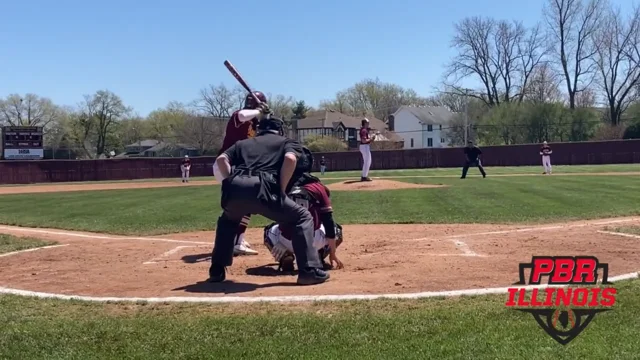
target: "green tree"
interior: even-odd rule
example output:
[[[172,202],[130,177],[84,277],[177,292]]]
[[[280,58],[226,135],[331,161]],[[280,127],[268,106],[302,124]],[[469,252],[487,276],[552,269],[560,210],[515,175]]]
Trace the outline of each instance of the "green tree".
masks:
[[[291,117],[294,119],[302,119],[306,117],[306,113],[310,111],[311,107],[306,106],[306,104],[304,100],[299,100],[301,101],[296,102],[292,109],[293,116]]]

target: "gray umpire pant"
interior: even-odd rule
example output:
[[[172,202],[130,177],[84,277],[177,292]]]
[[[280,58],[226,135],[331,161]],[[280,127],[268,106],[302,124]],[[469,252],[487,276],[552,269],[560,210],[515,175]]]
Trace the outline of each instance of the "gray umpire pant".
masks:
[[[317,252],[313,247],[314,231],[313,219],[309,211],[289,198],[279,201],[279,195],[269,195],[272,201],[265,201],[264,187],[259,176],[237,175],[222,183],[222,201],[223,213],[218,219],[214,246],[212,254],[212,265],[231,266],[233,262],[234,241],[237,228],[245,214],[259,214],[280,224],[286,224],[295,229],[292,240],[292,244],[294,251],[298,269],[315,268],[321,268],[322,264]]]

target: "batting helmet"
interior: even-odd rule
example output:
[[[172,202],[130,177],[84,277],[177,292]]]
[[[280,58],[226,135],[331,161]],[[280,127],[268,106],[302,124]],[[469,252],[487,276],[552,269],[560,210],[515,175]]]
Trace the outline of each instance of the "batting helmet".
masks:
[[[258,102],[257,102],[252,94],[247,94],[245,101],[244,108],[247,109],[254,109],[258,107]],[[263,92],[257,91],[256,91],[253,94],[261,101],[259,102],[267,103],[267,99]]]
[[[369,121],[366,117],[362,119],[361,123],[363,127],[370,122]]]

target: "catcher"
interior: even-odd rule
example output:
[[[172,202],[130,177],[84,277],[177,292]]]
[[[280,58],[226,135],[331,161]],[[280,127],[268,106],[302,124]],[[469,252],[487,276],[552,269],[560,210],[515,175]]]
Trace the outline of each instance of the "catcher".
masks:
[[[291,180],[288,191],[288,196],[298,204],[308,209],[313,219],[314,225],[314,238],[313,245],[316,249],[325,269],[335,268],[339,269],[343,268],[343,264],[338,258],[336,254],[337,247],[343,242],[342,227],[334,221],[329,189],[324,186],[319,179],[310,174],[313,162],[313,158],[311,153],[305,146],[304,150],[304,160],[301,158]],[[288,272],[294,270],[295,257],[291,240],[294,229],[273,222],[264,229],[264,243],[279,264],[279,270]],[[325,260],[328,256],[330,260],[329,265]]]

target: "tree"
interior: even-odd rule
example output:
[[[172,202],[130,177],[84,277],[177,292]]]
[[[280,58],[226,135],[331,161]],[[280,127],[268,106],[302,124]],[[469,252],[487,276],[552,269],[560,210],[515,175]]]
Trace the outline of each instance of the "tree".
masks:
[[[426,99],[422,98],[412,89],[406,89],[398,85],[390,83],[385,83],[377,79],[366,79],[359,82],[349,88],[338,92],[333,100],[325,101],[321,102],[320,109],[330,109],[345,114],[353,116],[362,116],[371,115],[379,119],[385,120],[390,115],[397,111],[399,107],[404,105],[415,106],[426,105]]]
[[[326,136],[310,135],[304,138],[303,144],[311,151],[314,152],[324,152],[345,151],[348,147],[345,142],[337,138],[330,136]]]
[[[200,154],[204,154],[215,153],[221,147],[226,123],[226,119],[213,119],[200,116],[191,116],[185,120],[184,125],[177,129],[177,139],[180,143],[197,148]]]
[[[149,129],[149,136],[153,139],[164,142],[175,143],[177,136],[176,132],[184,126],[186,121],[192,114],[183,103],[175,102],[171,102],[164,108],[153,110],[147,117],[147,121]]]
[[[602,17],[606,25],[598,28],[594,35],[595,54],[594,59],[599,75],[599,85],[605,95],[609,113],[608,118],[614,126],[620,124],[622,115],[637,97],[637,89],[640,84],[640,58],[636,55],[640,55],[640,7],[636,7],[625,20],[619,9],[608,8]]]
[[[278,117],[287,119],[291,119],[293,115],[292,108],[296,101],[293,97],[289,96],[280,95],[280,94],[273,96],[271,94],[267,94],[267,100],[268,104],[274,115]]]
[[[90,158],[95,158],[105,154],[105,150],[109,144],[107,140],[115,129],[116,125],[124,118],[131,113],[131,108],[125,106],[120,97],[113,93],[107,90],[101,90],[92,95],[85,95],[84,100],[79,106],[79,110],[71,116],[70,134],[78,145],[82,148],[86,156]]]
[[[531,75],[531,78],[524,92],[523,91],[524,100],[536,103],[554,103],[562,101],[562,93],[559,87],[560,81],[558,74],[553,69],[549,63],[543,62],[536,67]]]
[[[220,118],[229,118],[235,110],[242,108],[246,96],[246,92],[242,87],[229,88],[222,84],[217,86],[211,85],[200,90],[200,97],[192,104],[202,115]]]
[[[588,88],[592,82],[595,69],[593,58],[596,52],[593,42],[594,36],[601,25],[600,17],[603,8],[604,0],[548,0],[543,11],[544,17],[548,26],[549,34],[555,45],[553,49],[554,59],[560,69],[559,73],[563,76],[569,102],[569,108],[576,109],[576,95]]]
[[[293,119],[302,119],[306,117],[306,113],[312,110],[312,108],[307,106],[306,105],[304,100],[299,100],[301,101],[296,102],[294,106],[292,107]]]
[[[23,97],[17,94],[13,94],[4,99],[0,99],[0,124],[7,126],[42,126],[45,133],[59,120],[64,116],[64,111],[53,103],[50,99],[41,97],[34,94],[27,94]]]
[[[520,22],[498,21],[491,18],[471,17],[464,19],[455,25],[455,35],[450,44],[459,52],[448,65],[444,81],[447,86],[456,90],[460,95],[467,92],[457,84],[462,80],[470,77],[480,81],[482,90],[469,95],[479,99],[489,106],[497,106],[503,102],[522,101],[531,73],[543,59],[546,53],[543,37],[539,25],[527,30]]]

